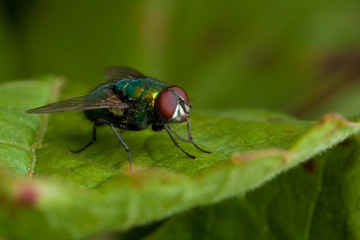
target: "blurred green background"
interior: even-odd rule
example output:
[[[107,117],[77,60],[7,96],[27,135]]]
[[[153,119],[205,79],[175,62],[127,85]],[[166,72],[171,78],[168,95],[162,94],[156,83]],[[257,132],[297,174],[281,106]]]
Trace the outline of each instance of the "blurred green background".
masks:
[[[102,72],[104,68],[114,65],[128,65],[168,83],[179,85],[186,89],[196,109],[250,108],[268,109],[286,112],[300,118],[314,119],[328,111],[337,111],[348,116],[360,114],[360,2],[356,0],[317,0],[268,1],[258,0],[248,1],[230,0],[226,1],[154,0],[101,1],[97,0],[1,0],[0,5],[0,82],[16,79],[30,78],[47,74],[53,74],[66,77],[68,81],[62,98],[73,97],[87,92],[103,82]]]

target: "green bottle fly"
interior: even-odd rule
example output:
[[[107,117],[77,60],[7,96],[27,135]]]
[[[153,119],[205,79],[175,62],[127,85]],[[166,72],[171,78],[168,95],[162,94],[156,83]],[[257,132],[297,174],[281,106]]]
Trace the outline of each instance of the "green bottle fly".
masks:
[[[130,149],[115,128],[131,131],[137,131],[145,129],[151,124],[153,131],[160,131],[165,129],[176,146],[188,156],[195,159],[196,157],[188,153],[179,146],[173,134],[181,140],[190,142],[201,151],[207,153],[212,154],[202,149],[193,142],[190,126],[188,119],[190,106],[188,96],[182,88],[172,85],[170,86],[155,79],[149,77],[133,69],[126,67],[112,67],[105,70],[104,74],[107,82],[97,88],[88,95],[74,98],[64,101],[53,103],[26,111],[29,113],[50,113],[83,110],[87,118],[94,123],[93,130],[92,140],[82,148],[78,150],[71,150],[72,152],[77,153],[82,151],[96,141],[96,130],[98,126],[109,125],[128,153],[130,168],[132,170],[132,165],[130,153]],[[180,123],[187,121],[188,139],[183,139],[171,129],[170,123]]]

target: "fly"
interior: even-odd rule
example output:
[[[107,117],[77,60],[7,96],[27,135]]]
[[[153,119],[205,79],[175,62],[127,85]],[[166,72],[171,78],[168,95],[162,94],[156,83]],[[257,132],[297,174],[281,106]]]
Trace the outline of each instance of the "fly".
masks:
[[[103,84],[87,95],[49,104],[44,106],[28,110],[27,113],[42,114],[82,110],[87,118],[94,123],[92,133],[92,140],[79,150],[69,150],[74,153],[80,153],[96,141],[96,135],[97,127],[107,125],[110,127],[127,152],[129,161],[130,170],[132,170],[132,165],[130,149],[115,128],[130,131],[139,131],[145,129],[151,125],[153,131],[159,131],[165,129],[177,148],[191,158],[196,159],[196,157],[188,153],[180,147],[174,135],[182,141],[191,142],[196,148],[205,153],[211,154],[211,152],[201,149],[193,140],[189,120],[189,111],[192,106],[190,105],[188,95],[181,87],[173,85],[168,85],[153,78],[151,78],[132,68],[115,66],[106,69],[104,75],[107,83]],[[170,124],[175,123],[184,123],[187,122],[187,139],[181,138],[176,132],[171,129]]]

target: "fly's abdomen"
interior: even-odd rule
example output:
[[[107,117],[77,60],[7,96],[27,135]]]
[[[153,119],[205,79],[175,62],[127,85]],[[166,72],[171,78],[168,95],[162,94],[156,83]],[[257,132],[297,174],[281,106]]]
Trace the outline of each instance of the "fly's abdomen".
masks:
[[[107,110],[106,108],[98,108],[100,109],[96,109],[86,110],[84,112],[86,117],[90,120],[96,122],[101,118],[106,118]],[[114,84],[113,83],[110,83],[102,85],[101,86],[97,88],[92,92],[91,92],[89,96],[99,95],[110,96],[114,93],[112,89],[114,88]]]

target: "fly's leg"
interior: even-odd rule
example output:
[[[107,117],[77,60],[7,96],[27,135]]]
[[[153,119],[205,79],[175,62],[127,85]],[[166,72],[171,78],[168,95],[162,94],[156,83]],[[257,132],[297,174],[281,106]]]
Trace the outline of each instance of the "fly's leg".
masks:
[[[178,134],[171,128],[169,124],[167,124],[167,128],[179,139],[185,142],[189,142],[189,140],[182,137]]]
[[[178,148],[184,153],[188,156],[194,159],[196,159],[196,157],[188,153],[183,149],[181,148],[175,138],[172,136],[171,131],[172,130],[170,130],[166,127],[163,128],[165,129],[172,140],[177,148]]]
[[[91,145],[95,142],[96,142],[96,130],[98,125],[95,123],[93,127],[92,136],[92,140],[87,144],[85,146],[78,150],[70,150],[70,152],[75,153],[79,153],[81,152]]]
[[[116,130],[113,124],[111,122],[110,126],[113,131],[122,144],[126,151],[127,151],[128,155],[130,170],[131,172],[132,170],[132,163],[131,159],[130,150],[129,148],[118,132]]]
[[[212,154],[211,152],[201,149],[197,144],[193,141],[191,131],[190,124],[191,123],[187,122],[187,127],[188,137],[188,141],[190,141],[196,148],[205,153]]]
[[[130,152],[130,149],[120,135],[116,130],[114,124],[109,121],[103,119],[99,119],[99,123],[108,124],[111,128],[114,133],[122,144],[126,151],[127,151],[128,155],[130,171],[132,171],[132,164]],[[123,124],[117,124],[117,126],[116,127],[127,130],[128,129],[129,129],[127,125]]]

